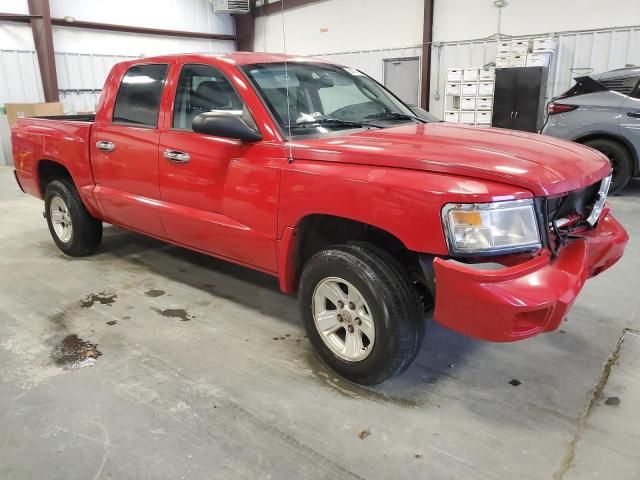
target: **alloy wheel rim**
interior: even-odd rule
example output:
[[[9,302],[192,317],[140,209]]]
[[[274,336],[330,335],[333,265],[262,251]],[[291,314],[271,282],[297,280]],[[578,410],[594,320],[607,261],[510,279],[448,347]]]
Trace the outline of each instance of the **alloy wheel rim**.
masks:
[[[363,296],[350,282],[338,277],[328,277],[318,283],[313,293],[312,304],[314,323],[321,338],[327,347],[337,356],[343,360],[351,362],[361,361],[368,357],[372,350],[375,342],[375,326],[371,310]]]
[[[56,195],[51,200],[49,209],[52,225],[55,233],[59,240],[64,243],[68,243],[72,239],[73,230],[70,212],[68,207],[62,198]]]

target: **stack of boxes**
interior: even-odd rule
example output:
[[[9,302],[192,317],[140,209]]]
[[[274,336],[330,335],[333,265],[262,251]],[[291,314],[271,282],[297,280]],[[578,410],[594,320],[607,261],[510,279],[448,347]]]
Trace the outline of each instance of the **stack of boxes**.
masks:
[[[448,122],[481,125],[491,125],[495,73],[495,69],[481,69],[477,68],[457,69],[448,69],[447,76],[445,109],[444,120]]]
[[[535,39],[533,41],[525,39],[498,42],[497,47],[496,62],[496,68],[504,68],[542,66],[548,66],[550,63],[551,56],[555,49],[555,39],[551,37]]]

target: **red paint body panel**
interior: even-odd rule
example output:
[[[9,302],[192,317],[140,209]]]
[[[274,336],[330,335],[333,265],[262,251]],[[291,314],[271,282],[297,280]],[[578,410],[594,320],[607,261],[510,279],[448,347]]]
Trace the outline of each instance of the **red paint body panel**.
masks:
[[[581,145],[526,133],[443,124],[413,124],[378,130],[351,130],[321,138],[285,141],[275,122],[237,65],[284,61],[284,55],[239,53],[222,55],[171,55],[121,63],[111,69],[99,102],[95,122],[35,119],[20,119],[12,134],[17,179],[27,193],[41,197],[38,175],[38,161],[56,161],[68,169],[88,210],[96,217],[204,253],[223,258],[279,277],[281,290],[290,294],[297,289],[298,225],[308,215],[331,215],[363,222],[391,233],[411,251],[445,258],[448,254],[441,218],[442,207],[448,203],[486,202],[556,195],[593,184],[610,173],[609,163],[603,155]],[[455,330],[474,337],[498,341],[516,340],[555,328],[567,312],[586,279],[610,267],[622,255],[627,239],[626,232],[607,211],[597,228],[584,233],[584,239],[571,241],[553,261],[545,250],[534,259],[511,258],[508,267],[498,271],[478,271],[463,264],[437,258],[434,263],[437,284],[435,319]],[[171,128],[176,87],[183,64],[211,64],[225,73],[250,110],[264,140],[251,144]],[[161,99],[157,129],[111,123],[114,104],[121,79],[132,64],[165,63],[169,68]],[[162,156],[166,148],[190,153],[189,163],[172,163]],[[116,143],[116,150],[106,153],[95,148],[99,139]],[[288,57],[289,61],[318,61],[306,59]],[[287,161],[292,147],[294,162]]]
[[[437,288],[434,318],[443,325],[471,337],[498,342],[514,341],[530,337],[544,331],[555,330],[565,317],[587,279],[611,266],[620,259],[628,240],[627,231],[606,211],[606,217],[601,220],[596,229],[590,231],[581,239],[572,240],[562,249],[558,258],[552,260],[546,252],[527,262],[497,270],[479,270],[464,264],[438,258],[433,262]]]

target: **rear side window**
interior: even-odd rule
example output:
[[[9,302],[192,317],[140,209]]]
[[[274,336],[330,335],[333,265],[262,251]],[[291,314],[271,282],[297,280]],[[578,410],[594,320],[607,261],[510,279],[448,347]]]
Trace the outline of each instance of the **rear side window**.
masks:
[[[626,95],[630,95],[634,89],[640,77],[627,77],[623,78],[613,78],[605,80],[601,80],[601,82],[607,89]]]
[[[587,76],[575,78],[576,84],[563,94],[560,98],[566,98],[607,90],[604,86],[595,80]]]
[[[129,68],[122,80],[116,99],[113,113],[112,122],[117,123],[124,123],[150,127],[157,127],[160,102],[163,88],[168,68],[167,64],[151,64],[149,65],[139,65]]]

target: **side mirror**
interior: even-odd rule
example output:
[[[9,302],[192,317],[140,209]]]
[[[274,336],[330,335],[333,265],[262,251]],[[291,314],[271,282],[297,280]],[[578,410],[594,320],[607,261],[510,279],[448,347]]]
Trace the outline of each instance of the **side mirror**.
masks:
[[[251,128],[236,114],[230,112],[220,111],[208,112],[197,115],[192,122],[192,128],[194,132],[214,136],[236,139],[246,142],[256,142],[262,140],[261,134]]]

